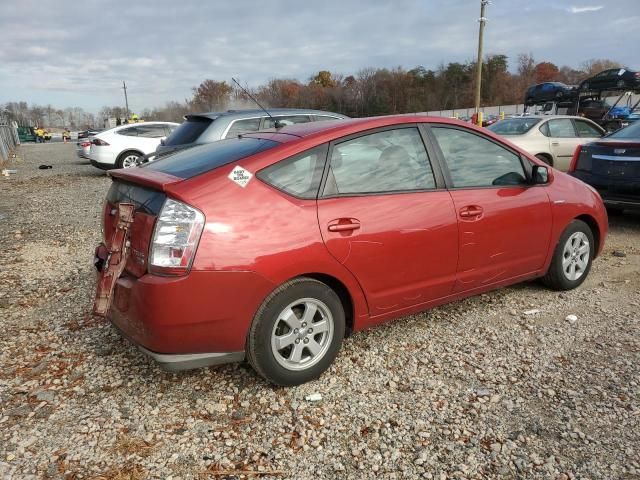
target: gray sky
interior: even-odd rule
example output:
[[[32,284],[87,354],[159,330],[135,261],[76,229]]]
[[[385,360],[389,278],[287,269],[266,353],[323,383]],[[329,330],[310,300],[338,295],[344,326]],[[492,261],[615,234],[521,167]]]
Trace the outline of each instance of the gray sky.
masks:
[[[304,81],[321,69],[349,75],[365,67],[422,66],[435,69],[442,62],[471,60],[476,56],[479,0],[323,0],[319,2],[284,0],[251,1],[133,0],[36,2],[29,0],[1,0],[0,9],[0,103],[19,100],[58,107],[79,106],[95,112],[105,105],[122,105],[122,79],[127,81],[130,105],[134,111],[190,97],[191,89],[206,78],[229,81],[232,75],[254,87],[274,78],[294,78]],[[488,21],[485,38],[485,53],[507,54],[513,67],[518,53],[531,52],[536,59],[576,67],[589,58],[607,58],[621,62],[632,69],[640,69],[639,58],[633,46],[640,20],[640,0],[493,0],[487,11]]]

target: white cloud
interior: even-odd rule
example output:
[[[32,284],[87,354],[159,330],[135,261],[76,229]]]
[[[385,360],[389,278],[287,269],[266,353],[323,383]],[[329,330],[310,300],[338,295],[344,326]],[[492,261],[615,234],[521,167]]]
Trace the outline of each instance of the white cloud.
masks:
[[[5,33],[0,51],[0,102],[22,100],[34,103],[81,106],[93,110],[122,101],[122,81],[126,79],[130,106],[137,110],[191,97],[191,89],[207,78],[230,81],[232,76],[254,88],[273,78],[295,78],[305,82],[321,69],[349,76],[366,67],[411,68],[420,65],[432,70],[448,63],[473,61],[477,52],[477,1],[453,2],[449,0],[327,0],[293,5],[290,0],[269,0],[269,9],[256,9],[254,0],[236,0],[229,2],[155,0],[151,9],[146,1],[111,0],[107,9],[100,0],[85,0],[81,9],[71,0],[60,0],[55,9],[40,9],[34,0],[0,1],[0,32]],[[638,0],[618,0],[606,3],[602,0],[537,0],[533,2],[496,1],[487,8],[486,54],[506,54],[513,70],[518,54],[531,52],[537,60],[576,67],[589,58],[608,58],[636,68],[640,67],[627,26],[639,24]],[[605,29],[608,35],[585,39],[584,32]],[[561,15],[549,15],[550,8]]]
[[[572,6],[566,10],[570,12],[570,13],[575,14],[579,13],[592,12],[598,11],[604,8],[604,6],[586,6],[580,7]]]

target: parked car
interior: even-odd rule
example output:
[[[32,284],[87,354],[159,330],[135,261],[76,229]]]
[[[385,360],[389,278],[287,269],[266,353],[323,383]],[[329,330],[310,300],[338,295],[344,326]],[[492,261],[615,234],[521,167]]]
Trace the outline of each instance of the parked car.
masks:
[[[89,159],[89,155],[92,138],[91,137],[80,140],[76,144],[76,153],[79,158],[84,159]]]
[[[574,97],[576,93],[575,86],[567,85],[561,82],[546,82],[530,86],[525,93],[525,105],[528,106],[548,101],[555,101],[566,100]]]
[[[103,243],[97,248],[95,261],[99,272],[94,312],[107,317],[125,336],[166,369],[173,371],[247,359],[260,375],[278,385],[296,385],[318,377],[335,359],[345,334],[442,304],[528,279],[539,278],[552,289],[564,290],[578,287],[587,277],[593,258],[601,252],[607,231],[606,211],[598,194],[584,183],[551,168],[491,132],[456,120],[412,115],[403,115],[288,126],[276,132],[252,133],[184,150],[138,168],[114,171],[104,210]]]
[[[487,127],[494,124],[499,121],[499,117],[496,115],[487,115],[483,120],[482,125],[483,127]]]
[[[576,148],[569,171],[571,175],[594,187],[603,199],[606,206],[611,210],[618,210],[631,209],[640,210],[640,122],[636,122],[597,141],[585,144]]]
[[[77,136],[78,140],[86,139],[92,136],[94,136],[103,131],[105,131],[101,129],[90,129],[78,132]]]
[[[493,132],[506,138],[511,142],[548,164],[562,171],[567,171],[574,151],[577,145],[598,139],[605,134],[605,130],[594,122],[584,118],[568,116],[531,116],[527,117],[505,119],[487,128]]]
[[[262,110],[229,110],[225,112],[218,112],[195,114],[185,116],[185,120],[176,131],[157,147],[155,155],[160,155],[174,151],[180,148],[217,141],[222,139],[235,137],[240,134],[274,128],[276,123]],[[316,110],[296,109],[268,109],[269,113],[274,119],[282,124],[293,124],[317,121],[345,119],[349,117],[336,113]]]
[[[585,91],[592,90],[601,91],[605,90],[634,89],[640,89],[640,72],[629,71],[624,68],[615,68],[602,71],[595,75],[582,81],[579,86],[579,89]]]
[[[93,166],[103,169],[126,168],[135,167],[142,156],[153,152],[162,139],[168,137],[180,124],[168,122],[145,122],[131,125],[125,125],[104,131],[92,137],[88,156]]]

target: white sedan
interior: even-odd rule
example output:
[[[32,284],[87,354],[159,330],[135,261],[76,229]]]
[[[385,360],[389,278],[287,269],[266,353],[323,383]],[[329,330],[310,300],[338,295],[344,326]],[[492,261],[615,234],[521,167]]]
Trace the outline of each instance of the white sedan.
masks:
[[[488,129],[501,136],[552,166],[562,171],[567,171],[570,165],[570,161],[577,146],[598,140],[606,133],[604,129],[592,121],[585,118],[572,116],[528,116],[510,118],[498,122],[488,127]]]
[[[140,123],[123,125],[100,133],[92,137],[88,157],[92,165],[105,170],[116,168],[128,168],[136,166],[140,157],[153,152],[160,143],[162,139],[167,137],[180,124],[168,122],[144,122]]]

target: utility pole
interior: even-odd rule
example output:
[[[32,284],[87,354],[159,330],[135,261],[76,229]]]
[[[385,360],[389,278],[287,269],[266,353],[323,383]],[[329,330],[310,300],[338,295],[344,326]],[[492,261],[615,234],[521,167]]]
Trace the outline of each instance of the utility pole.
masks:
[[[129,116],[129,111],[127,93],[127,89],[125,81],[123,81],[123,86],[125,99],[126,109],[126,117],[128,120]]]
[[[489,0],[480,0],[481,6],[479,22],[478,53],[476,71],[475,112],[478,118],[479,116],[480,108],[482,71],[483,53],[483,39],[484,27],[487,19],[485,17],[485,7],[490,3]]]

